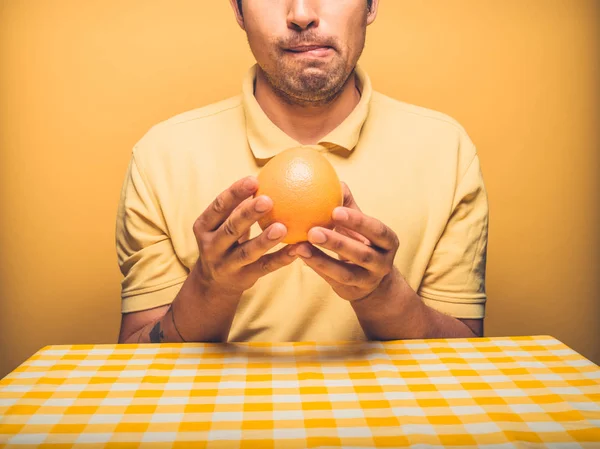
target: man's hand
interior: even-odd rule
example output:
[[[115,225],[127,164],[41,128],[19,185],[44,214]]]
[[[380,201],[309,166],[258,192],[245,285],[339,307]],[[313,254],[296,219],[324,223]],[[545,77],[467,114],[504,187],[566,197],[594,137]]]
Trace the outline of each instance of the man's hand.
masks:
[[[347,186],[343,182],[344,206],[333,210],[334,230],[319,227],[309,230],[309,243],[301,243],[296,251],[305,262],[318,274],[329,283],[337,294],[350,302],[367,337],[376,340],[390,340],[408,338],[435,338],[472,337],[483,334],[483,319],[457,319],[439,312],[425,305],[417,293],[413,290],[393,264],[399,245],[398,237],[392,230],[381,222],[362,213]],[[318,245],[337,254],[339,259],[331,257],[313,245]]]
[[[398,274],[393,269],[393,262],[399,243],[397,235],[388,227],[378,220],[362,213],[346,184],[342,183],[344,194],[344,207],[339,207],[334,210],[332,215],[336,230],[319,227],[312,228],[308,233],[309,243],[303,243],[298,246],[297,253],[314,271],[327,281],[341,298],[352,301],[367,297],[381,285],[384,278]],[[338,254],[339,259],[331,257],[312,245],[317,245]]]
[[[287,233],[286,227],[280,223],[273,223],[258,236],[248,241],[250,227],[271,210],[273,203],[269,197],[263,195],[252,198],[258,187],[258,181],[253,177],[246,177],[236,182],[218,196],[198,218],[193,227],[199,251],[199,256],[196,267],[202,283],[212,292],[223,293],[227,295],[239,296],[250,287],[262,276],[291,263],[297,256],[293,254],[293,245],[288,246],[269,254],[265,253],[282,241]]]
[[[287,230],[282,223],[273,223],[258,236],[248,240],[250,227],[273,207],[272,200],[265,196],[253,197],[258,187],[258,181],[253,177],[247,177],[236,182],[216,198],[194,223],[193,228],[199,251],[199,257],[176,297],[170,305],[123,315],[119,342],[208,341],[226,341],[242,293],[249,288],[262,276],[291,263],[297,257],[293,252],[295,245],[290,245],[271,253],[265,254],[285,237]]]

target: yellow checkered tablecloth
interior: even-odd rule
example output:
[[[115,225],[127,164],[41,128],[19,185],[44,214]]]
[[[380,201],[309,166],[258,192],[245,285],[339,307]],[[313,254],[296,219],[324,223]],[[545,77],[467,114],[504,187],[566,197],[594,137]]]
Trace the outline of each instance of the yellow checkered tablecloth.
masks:
[[[562,449],[600,447],[600,368],[552,337],[534,337],[334,343],[105,345],[45,347],[0,382],[0,448],[214,448],[415,447],[549,448]]]

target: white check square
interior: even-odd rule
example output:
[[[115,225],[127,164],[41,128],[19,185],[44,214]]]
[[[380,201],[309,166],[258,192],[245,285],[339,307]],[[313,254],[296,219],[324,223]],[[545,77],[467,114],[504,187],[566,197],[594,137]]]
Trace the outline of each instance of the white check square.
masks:
[[[243,412],[214,412],[211,417],[212,421],[216,422],[229,421],[237,421],[241,422],[243,418]]]
[[[599,412],[600,410],[600,403],[590,402],[571,402],[569,403],[574,409],[582,411],[592,411]]]
[[[84,433],[79,435],[75,442],[76,444],[99,443],[106,443],[110,440],[113,435],[112,433]]]
[[[231,396],[220,395],[216,397],[215,402],[217,404],[242,404],[245,402],[245,398],[243,396],[239,396],[235,395]]]
[[[210,430],[208,436],[208,440],[211,441],[222,440],[226,440],[239,441],[242,436],[242,430]]]
[[[188,397],[177,397],[163,396],[157,399],[159,400],[157,401],[158,405],[183,405],[188,403],[189,399]]]
[[[356,393],[332,393],[328,395],[328,398],[330,402],[356,402],[358,401],[358,397]]]
[[[560,423],[552,421],[547,421],[543,422],[528,422],[527,424],[529,428],[538,433],[551,432],[565,432],[565,428]]]
[[[273,419],[274,421],[289,420],[302,420],[304,419],[304,415],[302,411],[298,410],[291,410],[289,411],[274,411],[273,414]]]
[[[414,399],[415,397],[414,393],[410,392],[384,392],[383,395],[384,396],[386,400],[401,400]]]
[[[47,438],[48,434],[46,433],[39,433],[35,434],[20,434],[14,436],[8,440],[8,444],[31,445],[37,444],[41,444]]]
[[[582,391],[579,389],[575,387],[550,387],[549,389],[554,393],[560,395],[582,395]]]
[[[62,414],[33,414],[26,424],[40,424],[51,425],[59,423],[63,416]]]
[[[395,416],[401,419],[402,416],[425,416],[425,414],[424,410],[420,407],[393,407],[392,410]]]
[[[171,442],[176,441],[177,436],[177,432],[145,432],[142,438],[142,443],[149,442]]]
[[[539,405],[535,404],[509,404],[509,406],[513,411],[514,412],[518,414],[527,413],[542,413],[545,411]]]
[[[339,437],[371,437],[372,435],[370,428],[366,427],[340,427],[337,429]]]

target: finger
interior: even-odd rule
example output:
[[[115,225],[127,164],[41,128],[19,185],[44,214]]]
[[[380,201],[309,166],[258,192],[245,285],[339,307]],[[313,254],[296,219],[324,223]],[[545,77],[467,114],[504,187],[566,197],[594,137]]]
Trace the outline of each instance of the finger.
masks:
[[[242,268],[241,273],[246,276],[256,279],[268,274],[290,264],[298,257],[294,250],[295,250],[296,245],[286,245],[286,246],[275,252],[263,255],[255,262]]]
[[[368,216],[357,210],[345,207],[338,207],[333,210],[332,217],[335,225],[345,227],[362,235],[368,239],[376,246],[389,251],[397,249],[399,244],[397,235],[388,227],[377,219]]]
[[[248,228],[237,241],[238,244],[241,244],[249,240],[250,238],[251,229],[249,228]],[[238,208],[245,204],[246,203],[253,200],[253,198],[252,197],[248,197],[238,205]]]
[[[354,198],[348,186],[345,182],[341,182],[343,193],[343,206],[358,210],[361,210]],[[336,229],[339,232],[364,243],[368,245],[371,243],[365,237],[353,231],[348,229],[341,226],[336,227]]]
[[[282,223],[273,223],[268,227],[259,235],[248,241],[231,249],[225,258],[225,263],[232,267],[242,267],[255,262],[269,250],[282,241],[287,234],[287,229]],[[290,251],[292,248],[288,248]]]
[[[308,236],[309,242],[334,252],[342,258],[366,269],[380,276],[385,275],[386,258],[386,254],[378,251],[374,248],[366,245],[349,237],[325,228],[315,227],[309,231]]]
[[[356,202],[348,186],[345,182],[341,182],[342,186],[343,194],[343,206],[355,209],[360,211],[361,210],[357,203]]]
[[[345,235],[366,245],[371,246],[371,242],[368,239],[361,235],[356,232],[342,226],[335,226],[334,231],[338,232],[343,235]]]
[[[340,292],[348,292],[353,297],[349,298],[348,293],[343,295],[344,298],[353,301],[364,297],[364,287],[350,286],[342,284],[315,268],[312,268],[314,272],[329,284],[336,293],[338,293],[341,297],[342,293]]]
[[[238,238],[238,244],[240,244],[244,243],[249,240],[250,236],[250,229],[248,229],[242,236],[239,240]]]
[[[313,271],[324,280],[335,290],[335,289],[339,289],[348,288],[348,286],[340,283],[333,279],[317,269],[313,269]]]
[[[271,210],[273,203],[269,197],[262,195],[243,203],[231,213],[231,214],[215,232],[212,238],[214,251],[221,253],[225,252],[237,242],[250,228],[257,220]]]
[[[258,187],[258,182],[255,177],[251,176],[241,179],[232,184],[229,188],[219,194],[211,204],[204,211],[197,220],[197,223],[200,231],[208,232],[217,229],[240,203],[255,193]]]
[[[297,247],[297,253],[308,266],[341,284],[345,286],[366,286],[372,278],[369,272],[360,266],[348,264],[339,260],[332,258],[311,244],[303,243]]]

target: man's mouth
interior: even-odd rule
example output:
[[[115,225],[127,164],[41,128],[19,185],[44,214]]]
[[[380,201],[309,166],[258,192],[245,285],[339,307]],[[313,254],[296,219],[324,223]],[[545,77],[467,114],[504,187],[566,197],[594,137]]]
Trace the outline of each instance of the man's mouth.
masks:
[[[332,47],[319,45],[302,45],[291,47],[286,49],[286,52],[296,55],[300,56],[304,56],[321,57],[327,56],[333,51]]]

